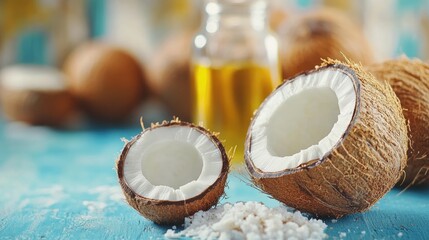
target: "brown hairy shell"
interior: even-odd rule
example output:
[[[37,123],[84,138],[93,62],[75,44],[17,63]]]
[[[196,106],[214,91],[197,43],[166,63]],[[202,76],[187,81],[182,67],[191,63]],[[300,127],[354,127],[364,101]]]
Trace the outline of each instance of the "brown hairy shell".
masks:
[[[356,62],[360,62],[365,65],[371,63],[373,58],[371,49],[360,27],[340,11],[328,8],[324,8],[311,11],[298,16],[290,17],[287,20],[279,29],[279,36],[280,56],[283,74],[283,78],[286,79],[302,72],[311,70],[322,62],[322,58],[331,58],[346,61],[345,57]]]
[[[410,144],[408,152],[408,163],[403,178],[397,183],[403,186],[422,185],[429,185],[429,64],[423,62],[419,60],[411,60],[404,57],[399,59],[386,61],[382,63],[372,65],[367,68],[376,78],[382,81],[387,81],[392,87],[401,102],[402,108],[406,119],[409,123],[409,130]]]
[[[44,125],[56,127],[63,127],[66,125],[76,112],[75,101],[67,89],[57,90],[41,90],[19,89],[14,89],[3,86],[0,89],[1,104],[4,112],[9,119],[35,125]]]
[[[65,63],[65,73],[67,74],[72,94],[77,98],[82,108],[91,116],[100,121],[107,122],[118,122],[126,119],[148,94],[148,89],[145,83],[145,76],[140,64],[135,58],[125,51],[119,48],[100,42],[88,42],[80,46],[70,54]]]
[[[246,142],[245,155],[246,165],[254,183],[263,191],[289,206],[319,216],[337,217],[367,210],[393,187],[398,180],[406,164],[407,139],[407,129],[398,98],[389,85],[378,82],[373,76],[363,71],[360,65],[349,62],[345,63],[335,60],[324,61],[322,68],[336,68],[348,74],[354,81],[354,85],[357,95],[357,100],[354,115],[350,124],[339,143],[322,159],[316,159],[303,166],[283,171],[271,173],[265,173],[254,166],[250,157],[251,130],[249,129]],[[259,109],[265,107],[263,102]],[[255,116],[260,113],[258,109]],[[282,84],[288,84],[288,80]]]
[[[131,207],[132,207],[145,217],[159,224],[182,224],[185,218],[201,210],[205,211],[217,204],[219,198],[223,195],[228,173],[229,173],[229,159],[223,146],[216,136],[202,127],[191,124],[192,123],[182,122],[177,119],[170,122],[165,121],[161,124],[156,124],[146,129],[126,144],[117,162],[117,172],[120,184],[127,201]],[[191,127],[207,136],[209,136],[221,152],[223,165],[220,175],[213,185],[197,196],[183,201],[165,201],[147,198],[139,195],[132,190],[128,185],[124,176],[124,167],[125,159],[129,150],[136,141],[146,132],[157,128],[164,127],[175,126],[175,125]]]

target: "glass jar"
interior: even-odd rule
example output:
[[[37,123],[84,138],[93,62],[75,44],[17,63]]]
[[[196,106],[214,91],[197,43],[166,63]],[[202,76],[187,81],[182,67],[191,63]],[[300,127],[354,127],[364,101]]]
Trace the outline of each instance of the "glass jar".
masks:
[[[193,119],[196,124],[201,124],[212,131],[220,133],[220,139],[225,140],[224,145],[227,151],[235,151],[233,162],[238,163],[242,162],[245,136],[253,113],[265,98],[280,82],[280,74],[278,58],[278,44],[276,39],[271,33],[268,26],[266,14],[267,2],[263,0],[207,0],[205,6],[205,22],[200,31],[195,37],[193,43],[192,70],[192,90],[194,98]]]

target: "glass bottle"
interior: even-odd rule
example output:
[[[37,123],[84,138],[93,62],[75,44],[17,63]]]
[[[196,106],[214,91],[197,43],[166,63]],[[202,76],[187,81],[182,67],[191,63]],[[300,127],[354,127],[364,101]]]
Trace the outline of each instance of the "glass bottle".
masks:
[[[224,145],[227,151],[235,151],[233,163],[242,163],[243,157],[244,141],[253,113],[265,98],[280,82],[280,74],[278,58],[278,44],[276,39],[270,32],[266,17],[267,1],[261,0],[206,0],[205,9],[205,22],[200,31],[195,37],[193,43],[192,70],[192,85],[194,101],[193,112],[194,123],[201,124],[212,131],[220,133],[220,139],[225,140]]]

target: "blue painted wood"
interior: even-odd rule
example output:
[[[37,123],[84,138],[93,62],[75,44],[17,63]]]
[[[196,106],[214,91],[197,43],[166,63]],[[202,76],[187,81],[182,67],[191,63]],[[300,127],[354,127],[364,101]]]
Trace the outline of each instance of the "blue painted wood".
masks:
[[[52,130],[41,127],[29,127],[17,124],[7,124],[0,121],[0,239],[162,239],[167,228],[152,223],[139,215],[123,201],[113,164],[123,145],[119,138],[123,137],[130,138],[139,132],[139,128],[107,129],[95,129],[83,131],[66,131]],[[345,234],[347,239],[429,239],[429,190],[413,190],[402,193],[395,189],[388,194],[368,212],[349,216],[336,221],[325,219],[330,239],[338,239]],[[221,202],[250,201],[261,201],[272,207],[280,204],[241,181],[237,174],[232,174],[229,178],[229,184],[226,190],[227,196]]]

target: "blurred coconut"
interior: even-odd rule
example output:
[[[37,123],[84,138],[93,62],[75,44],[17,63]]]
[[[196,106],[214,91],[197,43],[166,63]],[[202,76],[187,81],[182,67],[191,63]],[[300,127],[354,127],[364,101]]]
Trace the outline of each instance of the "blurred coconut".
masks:
[[[310,70],[321,63],[321,58],[331,58],[341,60],[345,60],[345,56],[349,59],[364,64],[368,64],[372,62],[373,56],[371,48],[360,27],[340,11],[328,8],[324,8],[310,11],[298,16],[290,16],[279,28],[279,33],[280,57],[282,64],[283,77],[287,79],[301,72]]]
[[[72,52],[66,60],[64,68],[68,78],[72,94],[75,95],[83,109],[91,116],[100,121],[107,122],[118,122],[123,121],[132,114],[132,113],[141,102],[149,93],[148,89],[145,82],[145,76],[142,68],[137,60],[127,52],[119,48],[104,43],[96,42],[90,42],[82,45]]]
[[[148,82],[151,88],[167,106],[171,114],[185,121],[191,121],[191,107],[192,103],[191,92],[191,75],[190,71],[191,57],[192,52],[191,47],[194,34],[192,31],[186,31],[172,36],[165,41],[154,55],[150,65]]]
[[[64,74],[53,68],[40,66],[20,65],[8,67],[2,70],[0,74],[1,85],[0,89],[1,93],[2,106],[5,114],[10,120],[23,122],[36,125],[46,125],[59,127],[67,125],[73,117],[75,110],[74,100],[68,90]]]

